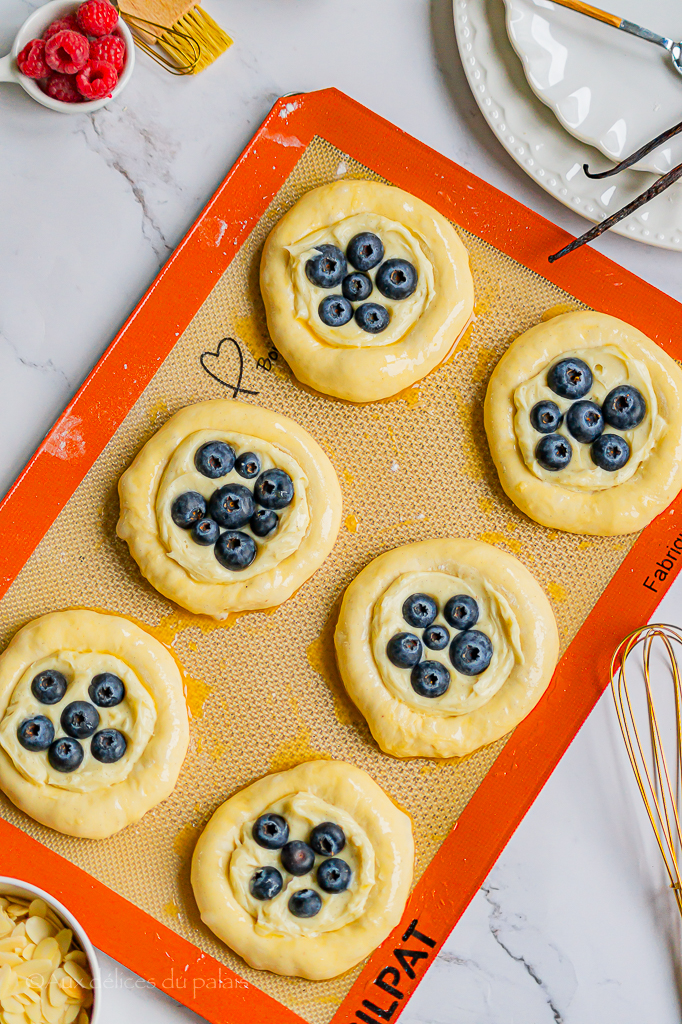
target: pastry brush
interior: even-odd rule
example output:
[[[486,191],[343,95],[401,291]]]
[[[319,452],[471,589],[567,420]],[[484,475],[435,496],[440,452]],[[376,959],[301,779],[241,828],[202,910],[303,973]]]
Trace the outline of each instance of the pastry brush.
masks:
[[[133,32],[137,45],[170,73],[180,75],[197,73],[207,67],[232,44],[232,40],[212,18],[193,0],[124,0],[118,3],[114,0],[121,16]],[[165,51],[166,57],[159,49]]]

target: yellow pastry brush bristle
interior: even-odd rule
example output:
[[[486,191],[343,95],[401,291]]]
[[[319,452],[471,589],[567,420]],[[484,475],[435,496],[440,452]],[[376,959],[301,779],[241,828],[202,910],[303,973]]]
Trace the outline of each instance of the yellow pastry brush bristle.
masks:
[[[214,20],[196,3],[185,0],[125,0],[120,6],[121,14],[135,32],[137,38],[147,44],[143,49],[170,70],[182,69],[180,73],[197,73],[207,67],[231,45],[233,41]],[[148,49],[150,44],[160,47],[171,57],[175,69],[165,60],[161,59]]]

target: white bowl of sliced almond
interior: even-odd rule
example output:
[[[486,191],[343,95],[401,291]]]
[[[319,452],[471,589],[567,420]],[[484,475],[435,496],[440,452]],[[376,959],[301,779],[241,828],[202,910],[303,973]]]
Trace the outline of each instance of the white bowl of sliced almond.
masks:
[[[69,911],[50,894],[18,879],[0,876],[0,1020],[6,1024],[95,1024],[98,1020],[100,977],[95,951],[82,927]]]

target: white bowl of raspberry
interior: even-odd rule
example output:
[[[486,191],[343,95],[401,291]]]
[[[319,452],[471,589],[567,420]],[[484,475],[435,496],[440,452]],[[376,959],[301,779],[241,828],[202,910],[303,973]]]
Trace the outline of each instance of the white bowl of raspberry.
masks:
[[[135,61],[135,50],[132,34],[115,7],[106,0],[87,0],[78,4],[67,0],[51,0],[30,14],[19,30],[9,54],[0,59],[0,81],[18,83],[36,102],[61,113],[90,113],[108,103],[122,92],[131,77]]]

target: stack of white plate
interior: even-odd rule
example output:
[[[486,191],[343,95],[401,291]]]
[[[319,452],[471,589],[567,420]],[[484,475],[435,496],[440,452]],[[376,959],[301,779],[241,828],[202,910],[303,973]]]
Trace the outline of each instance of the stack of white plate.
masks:
[[[597,182],[586,177],[582,168],[586,162],[592,170],[605,170],[652,138],[682,120],[682,76],[674,69],[669,55],[663,49],[546,0],[453,0],[457,37],[466,74],[478,104],[501,143],[524,170],[558,200],[593,222],[603,220],[650,186],[662,174],[682,162],[682,135],[656,150],[634,168]],[[678,183],[612,229],[621,234],[655,245],[682,251],[682,183]],[[603,0],[602,7],[674,40],[682,40],[682,0]]]

